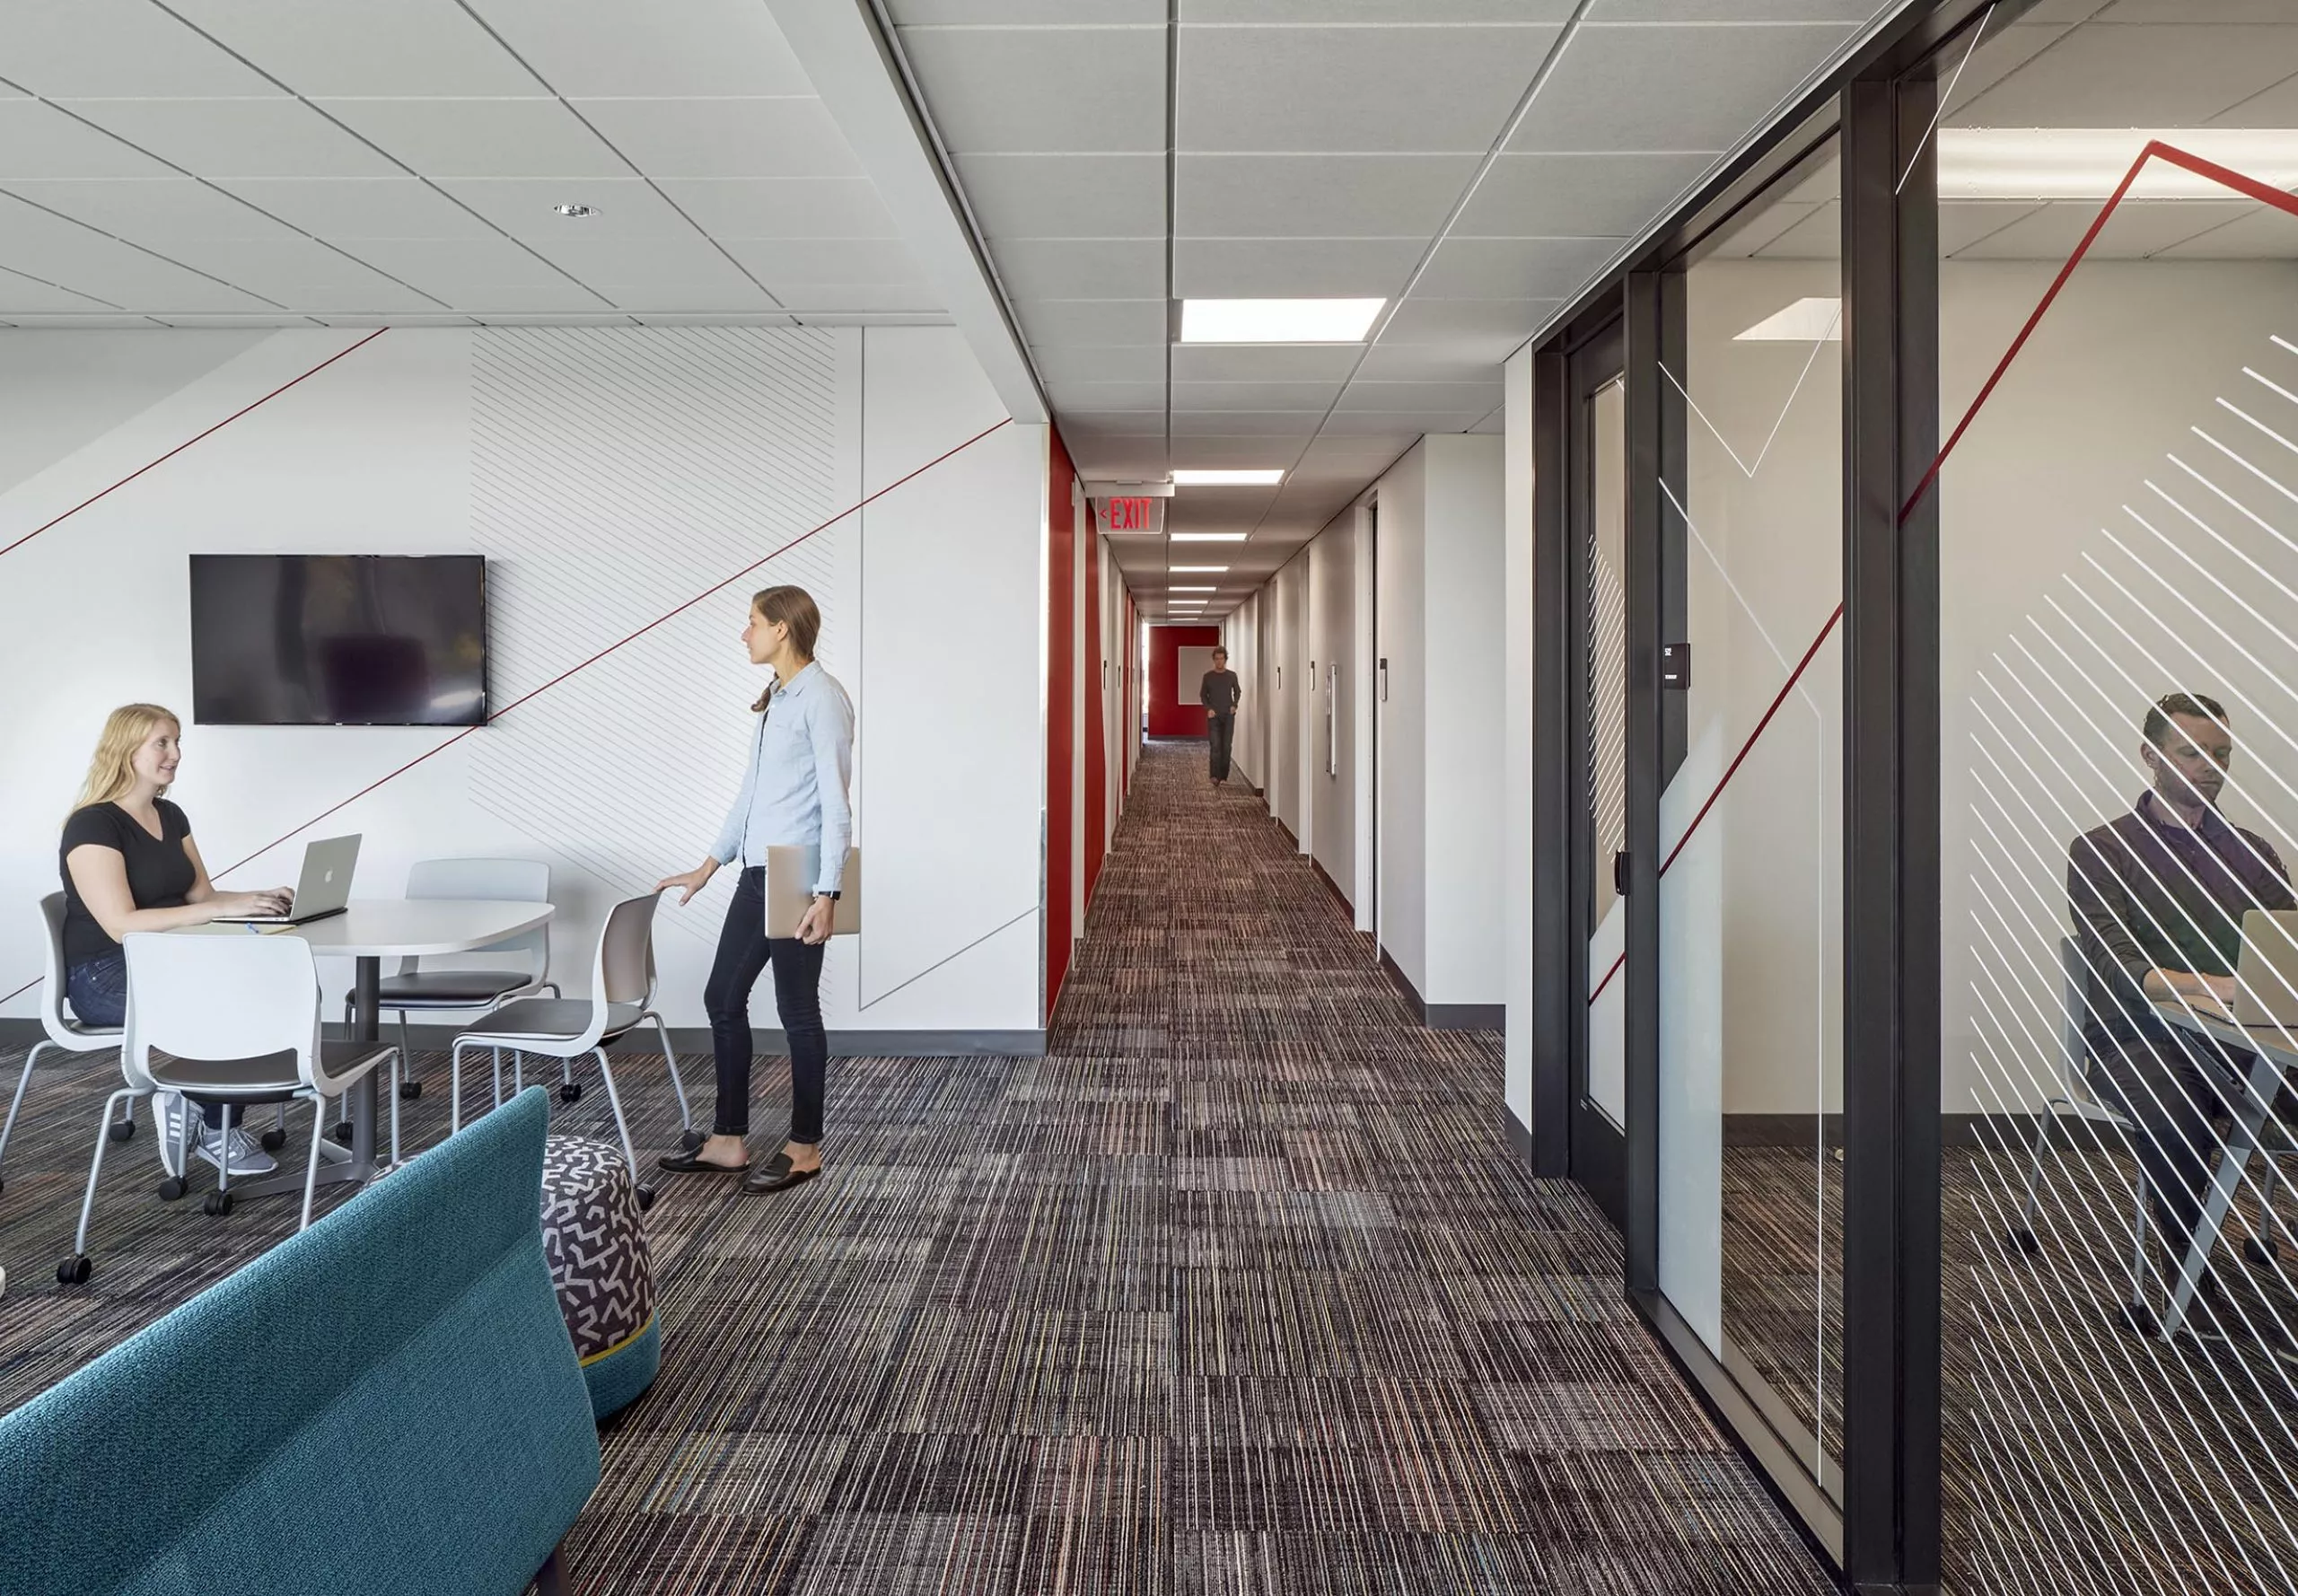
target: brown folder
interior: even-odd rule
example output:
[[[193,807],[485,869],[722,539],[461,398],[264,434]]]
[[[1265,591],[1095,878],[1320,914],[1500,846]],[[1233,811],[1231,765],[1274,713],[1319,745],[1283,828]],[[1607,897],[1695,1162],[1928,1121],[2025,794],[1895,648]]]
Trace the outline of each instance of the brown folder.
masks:
[[[813,899],[813,890],[819,877],[820,849],[803,845],[785,845],[767,847],[765,913],[767,934],[771,938],[794,938]],[[840,883],[841,896],[834,907],[832,935],[857,934],[860,930],[861,863],[859,848],[849,850]]]

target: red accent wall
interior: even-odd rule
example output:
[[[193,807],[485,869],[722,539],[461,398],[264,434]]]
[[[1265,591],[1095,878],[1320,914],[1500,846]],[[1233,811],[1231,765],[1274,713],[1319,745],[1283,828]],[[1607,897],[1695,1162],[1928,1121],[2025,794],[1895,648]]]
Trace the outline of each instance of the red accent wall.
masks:
[[[1149,629],[1147,733],[1161,737],[1188,737],[1206,735],[1206,715],[1197,699],[1199,682],[1179,683],[1179,650],[1185,646],[1215,646],[1224,640],[1219,627],[1154,626]]]
[[[1076,531],[1073,501],[1074,468],[1057,432],[1049,440],[1048,629],[1048,653],[1045,892],[1046,917],[1046,1014],[1049,1023],[1071,959],[1073,931],[1072,902],[1073,803],[1074,765],[1075,580]]]
[[[1083,542],[1083,605],[1086,632],[1081,660],[1084,674],[1085,715],[1083,874],[1085,901],[1090,906],[1102,865],[1107,843],[1107,700],[1117,679],[1114,671],[1103,673],[1102,608],[1099,538],[1088,527]]]
[[[1137,605],[1128,591],[1124,606],[1125,638],[1123,646],[1125,700],[1121,724],[1125,727],[1126,742],[1120,755],[1120,809],[1124,796],[1129,795],[1133,741],[1139,723],[1139,694],[1136,672],[1139,636]]]

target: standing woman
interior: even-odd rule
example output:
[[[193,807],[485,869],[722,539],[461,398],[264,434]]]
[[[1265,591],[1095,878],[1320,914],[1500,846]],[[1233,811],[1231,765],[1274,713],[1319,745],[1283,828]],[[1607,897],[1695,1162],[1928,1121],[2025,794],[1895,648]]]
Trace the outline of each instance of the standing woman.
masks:
[[[819,609],[805,590],[785,584],[755,594],[742,638],[752,663],[770,667],[775,677],[755,704],[751,754],[742,786],[709,857],[693,870],[662,881],[657,890],[682,888],[681,905],[690,901],[721,866],[740,860],[741,868],[705,994],[716,1056],[717,1101],[713,1133],[699,1147],[660,1159],[664,1171],[741,1174],[752,1165],[746,1145],[752,1049],[748,1005],[752,987],[769,962],[773,968],[777,1011],[790,1051],[793,1107],[787,1143],[744,1180],[744,1190],[770,1193],[819,1175],[828,1048],[819,995],[820,975],[852,834],[848,799],[855,713],[845,690],[813,658],[821,622]],[[815,895],[794,938],[768,938],[764,919],[767,848],[791,844],[819,849]]]
[[[83,1024],[108,1028],[124,1023],[127,991],[122,937],[133,932],[158,932],[206,924],[220,916],[285,914],[294,895],[285,887],[236,894],[218,891],[211,882],[183,811],[163,796],[176,778],[181,755],[180,722],[172,713],[153,704],[130,704],[109,715],[73,811],[64,825],[58,866],[66,899],[62,939],[68,1004]],[[253,1136],[233,1125],[227,1132],[222,1105],[209,1104],[197,1141],[198,1154],[237,1176],[264,1175],[276,1166]],[[170,1093],[163,1101],[164,1158],[171,1162],[181,1142],[182,1098]]]

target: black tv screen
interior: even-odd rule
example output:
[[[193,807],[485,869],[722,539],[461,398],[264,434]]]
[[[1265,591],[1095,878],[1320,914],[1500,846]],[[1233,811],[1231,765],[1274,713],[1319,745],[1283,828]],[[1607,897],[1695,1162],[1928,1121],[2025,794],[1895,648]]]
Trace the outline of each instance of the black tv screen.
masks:
[[[485,723],[488,707],[486,644],[486,560],[478,555],[408,556],[195,555],[189,557],[194,719],[204,725],[467,725]]]

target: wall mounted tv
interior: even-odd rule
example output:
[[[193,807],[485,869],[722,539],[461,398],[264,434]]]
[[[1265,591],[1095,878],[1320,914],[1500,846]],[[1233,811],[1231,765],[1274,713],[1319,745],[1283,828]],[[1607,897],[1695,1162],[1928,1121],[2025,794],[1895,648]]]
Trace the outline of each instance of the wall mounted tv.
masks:
[[[482,556],[196,555],[189,557],[194,720],[209,725],[475,725],[487,721],[486,562]]]

